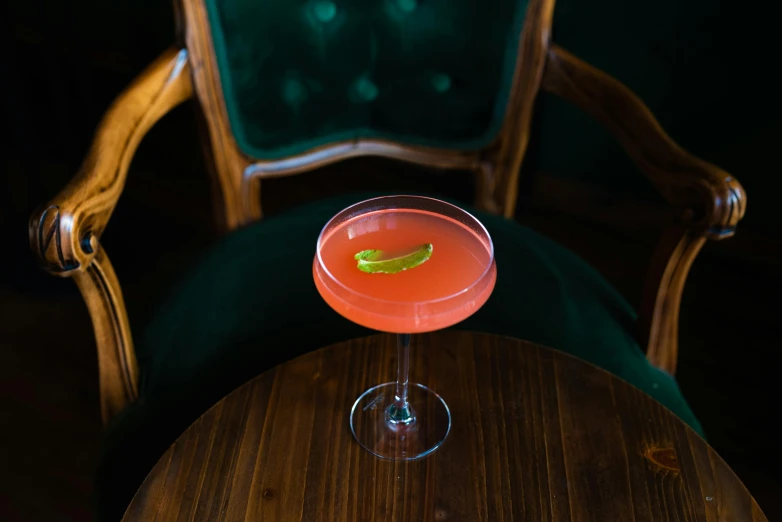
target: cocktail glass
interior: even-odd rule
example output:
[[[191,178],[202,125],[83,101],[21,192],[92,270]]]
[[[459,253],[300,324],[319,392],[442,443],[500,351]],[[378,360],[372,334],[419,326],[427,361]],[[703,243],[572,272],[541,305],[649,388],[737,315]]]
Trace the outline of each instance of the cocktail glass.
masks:
[[[423,457],[439,447],[450,432],[451,418],[449,409],[443,398],[422,384],[408,383],[411,334],[434,331],[451,326],[469,317],[485,303],[494,288],[497,273],[492,241],[485,227],[468,212],[440,200],[417,196],[388,196],[367,200],[348,207],[333,217],[324,227],[318,239],[313,266],[314,281],[321,296],[335,311],[355,323],[375,330],[397,334],[398,353],[396,381],[377,385],[364,392],[353,405],[350,416],[350,427],[358,442],[367,450],[379,457],[396,460],[411,460]],[[369,252],[362,258],[371,260],[362,264],[359,254]]]

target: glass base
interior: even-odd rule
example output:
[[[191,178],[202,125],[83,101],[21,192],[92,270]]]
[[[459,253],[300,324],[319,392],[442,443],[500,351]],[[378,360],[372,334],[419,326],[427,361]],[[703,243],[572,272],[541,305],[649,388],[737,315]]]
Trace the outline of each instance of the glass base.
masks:
[[[414,417],[412,421],[402,422],[393,422],[388,408],[393,405],[396,383],[390,382],[373,387],[362,394],[353,405],[350,418],[351,429],[357,441],[368,451],[379,457],[392,460],[414,460],[428,455],[440,446],[450,432],[451,420],[449,408],[440,396],[421,384],[409,383],[408,402]]]

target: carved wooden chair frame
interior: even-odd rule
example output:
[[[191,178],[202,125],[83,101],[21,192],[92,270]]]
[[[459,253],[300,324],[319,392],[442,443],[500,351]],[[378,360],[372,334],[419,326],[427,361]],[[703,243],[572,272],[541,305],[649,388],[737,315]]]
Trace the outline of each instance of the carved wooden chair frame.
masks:
[[[549,41],[555,0],[531,0],[520,41],[515,75],[505,121],[497,140],[485,150],[454,152],[370,139],[331,144],[298,156],[268,162],[248,157],[240,151],[231,133],[203,0],[182,0],[175,5],[182,44],[166,51],[133,81],[116,99],[99,124],[91,149],[78,173],[60,193],[31,217],[30,242],[44,267],[55,275],[74,278],[87,304],[94,328],[98,351],[101,412],[105,423],[138,396],[139,372],[120,284],[99,240],[123,190],[130,162],[144,134],[167,112],[195,95],[206,118],[214,175],[218,218],[228,231],[262,218],[260,192],[262,179],[295,174],[355,156],[375,155],[438,168],[473,170],[479,178],[476,206],[512,218],[517,198],[519,170],[527,147],[534,100],[541,87],[574,103],[604,124],[663,196],[680,211],[681,221],[664,233],[651,262],[639,315],[640,341],[646,344],[651,363],[673,374],[676,370],[678,315],[683,286],[691,264],[706,240],[730,237],[746,208],[746,195],[741,185],[730,174],[685,152],[667,136],[643,102],[623,85]]]

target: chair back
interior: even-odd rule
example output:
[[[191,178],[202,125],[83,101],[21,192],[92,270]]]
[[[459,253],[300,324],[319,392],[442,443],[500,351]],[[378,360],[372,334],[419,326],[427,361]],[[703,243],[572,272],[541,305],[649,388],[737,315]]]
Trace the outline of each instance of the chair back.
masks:
[[[259,185],[263,178],[291,175],[351,157],[366,155],[384,156],[433,167],[473,170],[478,175],[477,206],[510,216],[515,207],[518,173],[528,139],[532,107],[541,79],[554,0],[496,0],[491,2],[440,0],[181,0],[180,24],[193,67],[194,86],[206,119],[228,229],[261,217]]]

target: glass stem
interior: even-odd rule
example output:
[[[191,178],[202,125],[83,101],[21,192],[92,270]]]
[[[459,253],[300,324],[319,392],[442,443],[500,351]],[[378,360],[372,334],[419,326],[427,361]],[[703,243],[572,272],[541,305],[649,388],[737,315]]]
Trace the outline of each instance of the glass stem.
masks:
[[[410,334],[398,334],[397,339],[398,355],[397,366],[397,376],[394,401],[389,407],[387,411],[387,415],[388,421],[392,424],[410,424],[415,420],[415,416],[408,402],[409,368]]]

